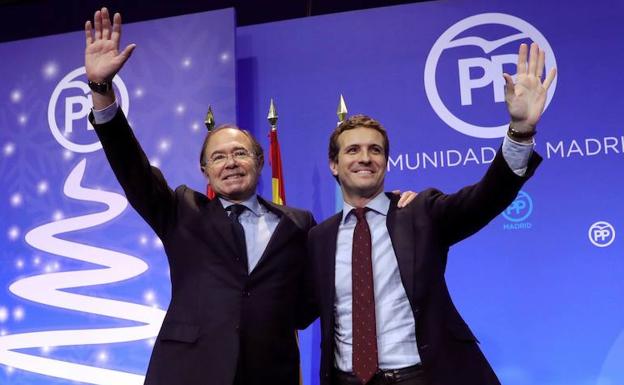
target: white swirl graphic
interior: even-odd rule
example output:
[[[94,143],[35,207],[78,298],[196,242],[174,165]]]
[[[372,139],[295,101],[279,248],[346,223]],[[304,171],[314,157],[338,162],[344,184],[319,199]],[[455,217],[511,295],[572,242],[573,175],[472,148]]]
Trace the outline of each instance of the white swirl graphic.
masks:
[[[45,375],[92,384],[113,385],[138,385],[143,383],[144,376],[136,374],[80,364],[18,352],[13,350],[31,348],[103,344],[141,340],[156,336],[165,314],[163,310],[144,305],[66,292],[61,290],[118,282],[140,275],[147,270],[148,265],[140,259],[129,255],[97,247],[59,239],[56,235],[99,225],[108,222],[121,214],[127,208],[127,201],[121,194],[85,188],[80,185],[86,166],[85,158],[69,173],[64,185],[64,195],[75,199],[106,204],[109,208],[102,212],[65,219],[37,227],[26,234],[26,242],[39,250],[73,259],[103,266],[96,269],[61,272],[28,277],[15,282],[8,288],[14,294],[25,299],[50,306],[143,323],[143,325],[129,327],[48,331],[14,334],[0,337],[0,363],[16,368]]]

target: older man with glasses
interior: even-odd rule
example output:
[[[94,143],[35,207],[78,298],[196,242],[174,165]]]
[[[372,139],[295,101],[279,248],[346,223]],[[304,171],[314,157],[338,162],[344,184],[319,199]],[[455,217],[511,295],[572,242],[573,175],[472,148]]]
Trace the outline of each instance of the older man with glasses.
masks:
[[[262,148],[250,134],[233,126],[218,127],[207,135],[201,150],[200,167],[219,199],[211,199],[183,185],[174,190],[169,187],[160,170],[150,165],[117,103],[110,81],[126,62],[135,46],[130,45],[120,52],[121,16],[115,13],[112,24],[107,8],[95,12],[94,22],[87,21],[85,27],[86,38],[85,65],[90,87],[93,91],[93,113],[90,117],[111,166],[129,201],[162,240],[170,264],[172,298],[153,350],[145,383],[151,385],[192,384],[299,384],[299,355],[295,331],[312,321],[300,316],[298,304],[307,232],[316,223],[310,212],[273,204],[256,195],[257,183],[264,161]]]

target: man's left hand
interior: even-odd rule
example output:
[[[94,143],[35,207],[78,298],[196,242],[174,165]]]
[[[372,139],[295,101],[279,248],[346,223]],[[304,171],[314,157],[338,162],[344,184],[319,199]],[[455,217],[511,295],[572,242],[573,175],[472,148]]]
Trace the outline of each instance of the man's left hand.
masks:
[[[397,204],[397,207],[400,208],[406,207],[408,205],[415,199],[418,194],[418,193],[411,191],[406,191],[402,193],[401,192],[400,190],[393,190],[392,193],[396,195],[400,195],[400,198]]]

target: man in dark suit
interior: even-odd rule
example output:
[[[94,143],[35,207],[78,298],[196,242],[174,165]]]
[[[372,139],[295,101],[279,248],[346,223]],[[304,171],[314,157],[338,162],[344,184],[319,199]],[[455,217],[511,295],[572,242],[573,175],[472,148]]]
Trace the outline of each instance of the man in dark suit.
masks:
[[[295,333],[296,329],[311,322],[298,316],[298,303],[308,230],[316,223],[311,213],[267,202],[255,193],[264,158],[262,148],[250,134],[233,126],[219,127],[208,134],[201,151],[200,164],[218,198],[213,200],[183,185],[172,191],[159,170],[151,166],[117,104],[111,86],[111,80],[129,57],[135,45],[130,45],[120,52],[121,16],[115,13],[112,25],[107,9],[95,12],[94,25],[89,21],[85,24],[86,40],[85,65],[89,84],[93,91],[93,113],[90,117],[110,164],[130,203],[153,229],[162,241],[169,261],[172,293],[171,301],[153,350],[145,383],[151,385],[232,385],[299,384],[299,355]]]
[[[506,73],[506,97],[511,123],[501,148],[481,181],[448,195],[434,189],[424,190],[407,208],[395,209],[392,195],[384,194],[384,180],[389,151],[388,137],[382,125],[370,117],[359,115],[347,119],[337,127],[330,138],[329,157],[331,171],[340,183],[344,201],[343,211],[313,228],[308,236],[308,248],[317,294],[316,299],[321,315],[321,382],[325,385],[365,384],[440,385],[498,385],[499,381],[478,346],[476,339],[454,306],[449,294],[444,275],[449,247],[481,229],[512,202],[523,184],[533,173],[542,158],[533,152],[533,137],[546,100],[546,91],[556,75],[553,68],[543,82],[544,54],[534,42],[529,53],[526,44],[520,46],[516,84]]]

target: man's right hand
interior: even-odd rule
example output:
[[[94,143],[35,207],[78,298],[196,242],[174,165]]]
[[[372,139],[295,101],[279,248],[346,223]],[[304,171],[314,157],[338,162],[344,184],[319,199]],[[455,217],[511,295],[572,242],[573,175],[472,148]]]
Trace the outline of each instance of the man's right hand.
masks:
[[[91,21],[86,21],[85,26],[86,43],[85,56],[85,64],[87,79],[93,82],[100,83],[111,81],[127,60],[136,46],[135,44],[128,45],[123,51],[119,52],[119,44],[121,36],[121,16],[118,12],[114,16],[112,26],[108,9],[104,7],[100,10],[96,11],[94,16],[93,29]],[[93,92],[93,101],[95,109],[102,109],[114,102],[114,94],[111,90],[107,95],[101,95]]]

